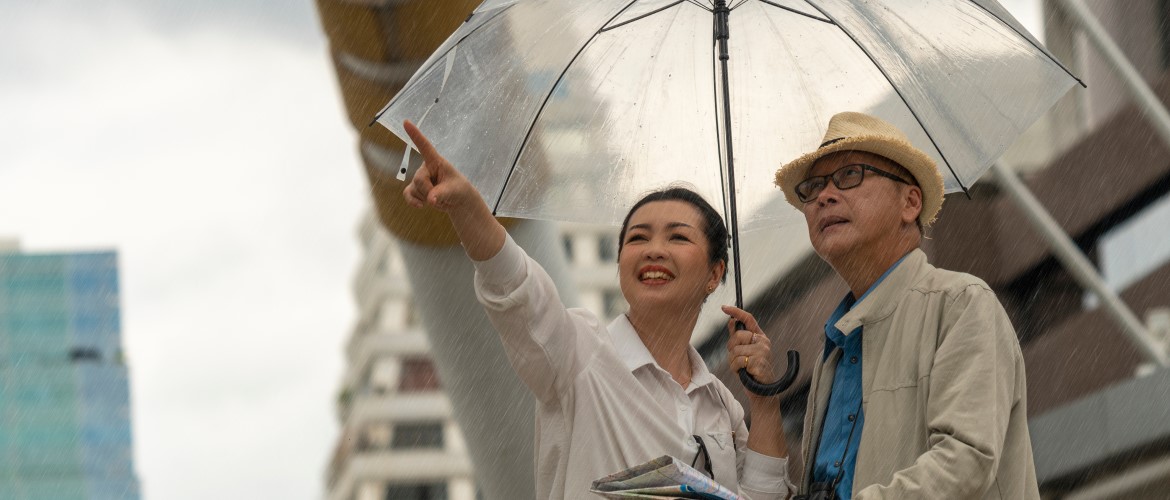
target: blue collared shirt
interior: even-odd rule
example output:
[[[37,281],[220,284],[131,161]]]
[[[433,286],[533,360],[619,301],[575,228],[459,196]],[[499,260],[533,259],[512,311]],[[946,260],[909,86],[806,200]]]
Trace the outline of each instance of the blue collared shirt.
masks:
[[[833,349],[840,348],[843,352],[837,363],[830,394],[830,398],[814,463],[813,482],[832,482],[840,473],[841,479],[836,488],[838,498],[845,499],[851,498],[856,457],[864,424],[864,414],[861,407],[862,395],[862,327],[858,327],[847,335],[836,328],[835,324],[857,304],[864,300],[903,260],[904,256],[896,262],[858,299],[854,300],[851,292],[847,294],[825,324],[826,339],[824,355],[826,359]]]

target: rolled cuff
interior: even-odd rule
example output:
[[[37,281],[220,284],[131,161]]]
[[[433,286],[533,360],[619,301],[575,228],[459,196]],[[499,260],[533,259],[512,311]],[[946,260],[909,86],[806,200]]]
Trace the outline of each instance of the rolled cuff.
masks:
[[[767,494],[771,498],[786,498],[797,491],[796,487],[790,480],[788,473],[788,457],[778,458],[772,457],[747,449],[744,456],[744,461],[740,483],[741,489]]]
[[[492,291],[499,292],[516,288],[523,282],[526,262],[526,254],[513,239],[510,234],[506,234],[506,239],[500,250],[493,256],[487,260],[479,261],[472,260],[473,265],[480,278],[482,284]]]

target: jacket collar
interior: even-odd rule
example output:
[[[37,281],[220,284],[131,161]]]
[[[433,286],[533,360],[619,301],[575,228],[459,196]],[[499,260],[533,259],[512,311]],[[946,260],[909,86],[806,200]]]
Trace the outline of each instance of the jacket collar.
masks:
[[[921,272],[929,265],[925,253],[920,249],[916,248],[907,255],[896,268],[861,301],[835,323],[836,328],[847,335],[859,327],[878,321],[890,315],[897,306],[903,293],[914,284]]]
[[[669,376],[667,372],[658,365],[640,338],[625,314],[621,314],[611,322],[608,328],[615,349],[631,373],[644,366],[651,365]],[[705,362],[693,346],[688,346],[688,354],[692,367],[691,385],[695,387],[705,386],[716,379],[708,370]]]

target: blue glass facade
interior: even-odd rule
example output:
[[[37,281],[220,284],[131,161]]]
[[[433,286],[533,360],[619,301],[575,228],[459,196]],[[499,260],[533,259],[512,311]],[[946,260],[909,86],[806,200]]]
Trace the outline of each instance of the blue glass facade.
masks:
[[[0,253],[0,498],[49,500],[96,499],[139,499],[139,487],[133,470],[128,378],[120,344],[120,305],[116,254],[112,252],[66,254]]]

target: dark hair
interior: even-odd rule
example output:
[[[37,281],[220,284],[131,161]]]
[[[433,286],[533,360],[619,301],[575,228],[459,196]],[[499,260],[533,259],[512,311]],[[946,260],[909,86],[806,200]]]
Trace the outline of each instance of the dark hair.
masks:
[[[618,252],[619,256],[624,244],[624,240],[631,216],[640,208],[648,203],[660,201],[682,201],[690,204],[698,210],[704,222],[703,231],[707,239],[708,247],[709,264],[713,265],[718,262],[728,263],[728,233],[723,218],[708,202],[695,192],[683,187],[672,187],[650,193],[642,198],[631,207],[622,223],[618,241]],[[727,273],[723,274],[722,281],[726,282]]]

